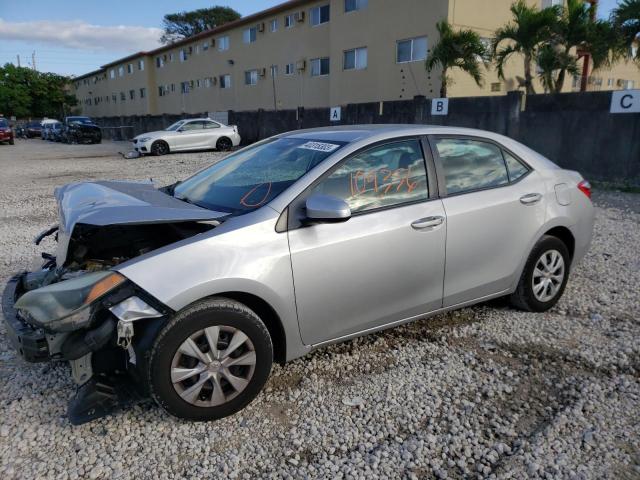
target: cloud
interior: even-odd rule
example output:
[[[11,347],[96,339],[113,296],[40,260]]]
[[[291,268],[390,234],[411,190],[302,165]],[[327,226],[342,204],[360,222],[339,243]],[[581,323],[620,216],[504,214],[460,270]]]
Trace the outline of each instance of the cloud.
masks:
[[[68,21],[50,21],[8,22],[0,18],[0,40],[9,40],[46,43],[47,45],[93,51],[142,51],[157,48],[160,44],[159,39],[163,31],[158,28],[131,26],[105,26],[93,25],[80,20]]]

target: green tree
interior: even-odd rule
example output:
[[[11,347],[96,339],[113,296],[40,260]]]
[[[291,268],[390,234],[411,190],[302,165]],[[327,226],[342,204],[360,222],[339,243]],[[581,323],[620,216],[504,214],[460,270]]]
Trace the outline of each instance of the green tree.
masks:
[[[5,64],[0,70],[0,112],[7,116],[15,116],[20,118],[31,117],[61,117],[67,109],[78,104],[75,97],[68,92],[69,78],[55,74],[39,72],[25,67],[17,67],[12,64]]]
[[[495,31],[492,43],[492,53],[495,58],[498,74],[501,79],[505,79],[504,72],[505,64],[513,54],[523,55],[524,79],[524,84],[527,94],[534,94],[532,64],[537,55],[539,47],[550,38],[556,25],[558,12],[556,8],[551,8],[540,10],[535,7],[531,7],[523,0],[519,0],[510,7],[513,18],[511,22]]]
[[[578,76],[579,72],[576,57],[562,49],[549,43],[539,47],[536,53],[536,62],[538,70],[538,76],[546,92],[556,93],[561,91],[565,73]]]
[[[623,0],[612,13],[612,21],[621,34],[629,57],[640,64],[640,48],[638,48],[640,43],[640,0]],[[635,50],[631,48],[635,44]],[[631,55],[634,51],[636,55]]]
[[[164,44],[170,44],[185,38],[191,37],[203,32],[241,18],[241,14],[229,7],[215,6],[214,7],[198,9],[193,11],[186,11],[165,15],[163,21],[163,26],[164,32],[160,40]]]
[[[426,63],[426,68],[429,73],[437,67],[442,68],[440,97],[444,99],[447,95],[447,88],[452,79],[448,76],[448,71],[453,68],[458,68],[470,75],[479,87],[483,85],[483,76],[480,66],[483,62],[486,51],[480,37],[476,32],[466,29],[455,31],[448,22],[445,20],[437,23],[437,27],[440,37],[438,42],[433,48]]]

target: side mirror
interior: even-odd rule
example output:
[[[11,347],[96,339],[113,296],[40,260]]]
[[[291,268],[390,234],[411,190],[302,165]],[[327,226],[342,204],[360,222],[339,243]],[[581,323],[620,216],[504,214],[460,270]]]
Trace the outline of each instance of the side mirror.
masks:
[[[343,200],[333,196],[319,194],[315,194],[306,199],[306,218],[308,223],[334,223],[345,222],[351,218],[351,210],[348,204]]]

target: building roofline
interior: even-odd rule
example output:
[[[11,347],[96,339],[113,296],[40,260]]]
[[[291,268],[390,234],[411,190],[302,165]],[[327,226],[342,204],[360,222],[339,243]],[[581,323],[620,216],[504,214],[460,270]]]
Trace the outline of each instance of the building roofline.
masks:
[[[75,81],[101,72],[112,66],[143,56],[153,56],[166,51],[191,43],[195,41],[225,32],[241,26],[249,24],[266,17],[270,16],[301,6],[317,1],[318,0],[289,0],[272,7],[224,24],[220,26],[183,39],[167,45],[164,45],[155,49],[147,51],[141,51],[113,61],[103,65],[98,69],[74,78]]]

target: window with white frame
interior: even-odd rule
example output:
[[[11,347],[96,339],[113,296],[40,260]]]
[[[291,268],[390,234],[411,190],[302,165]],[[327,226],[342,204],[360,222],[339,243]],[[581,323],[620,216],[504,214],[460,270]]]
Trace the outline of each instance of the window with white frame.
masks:
[[[115,69],[110,69],[109,74],[110,79],[114,79],[115,77]]]
[[[190,90],[190,82],[188,81],[183,81],[185,82],[181,82],[181,90],[180,90],[182,94],[188,94]]]
[[[563,0],[542,0],[542,8],[548,8],[556,6],[563,6]]]
[[[131,64],[127,64],[127,72],[128,74],[132,74],[133,72],[133,64],[129,63]]]
[[[124,76],[124,66],[119,66],[118,69],[118,74],[120,77]]]
[[[124,92],[120,92],[120,100],[122,101],[126,101],[126,96]]]
[[[220,51],[224,51],[229,50],[230,43],[229,40],[229,36],[223,36],[218,39],[218,50]]]
[[[146,97],[146,88],[142,87],[139,91],[140,97],[142,99]]]
[[[135,98],[135,89],[134,91],[133,89],[129,91],[129,96],[131,100],[134,100]]]
[[[257,37],[257,28],[255,27],[250,27],[252,28],[245,29],[243,32],[243,39],[244,43],[252,43],[256,41]]]
[[[196,88],[201,88],[201,81],[202,80],[198,79],[196,81]]]
[[[164,61],[163,57],[159,57],[161,56],[157,57],[156,58],[156,67],[158,68],[162,68],[164,65]]]
[[[202,50],[203,52],[208,50],[209,46],[209,41],[202,43]]]
[[[427,58],[427,36],[403,40],[397,42],[397,63],[404,63],[409,62],[422,61]]]
[[[293,63],[289,63],[285,65],[285,75],[294,75],[295,73],[295,64]]]
[[[112,93],[112,100],[115,104],[117,101],[117,95],[116,93]]]
[[[348,13],[354,11],[360,10],[366,8],[368,5],[368,0],[345,0],[345,12]]]
[[[276,65],[272,65],[270,68],[270,72],[272,77],[276,77],[278,73],[278,66]]]
[[[286,15],[285,18],[284,22],[285,28],[290,28],[294,26],[295,21],[294,14],[288,14],[290,15]]]
[[[210,88],[212,83],[212,81],[211,77],[206,77],[204,80],[204,87],[206,88]]]
[[[278,29],[278,19],[272,19],[270,22],[270,32],[276,32]]]
[[[174,60],[174,54],[175,53],[171,52],[168,57],[169,62],[173,62]]]
[[[481,37],[480,40],[484,48],[484,54],[478,59],[479,61],[490,62],[492,58],[492,39],[487,37]]]
[[[310,60],[311,70],[311,76],[313,77],[324,76],[329,75],[330,71],[330,61],[329,57],[324,57],[322,58],[318,58]]]
[[[324,5],[316,7],[310,9],[310,24],[313,26],[317,26],[329,22],[330,18],[330,5]]]
[[[142,59],[138,61],[138,70],[143,71],[144,71],[145,65],[145,63],[143,59]]]
[[[367,47],[359,48],[348,50],[344,52],[344,62],[343,66],[344,70],[362,70],[367,68],[368,58],[368,52]]]
[[[186,50],[185,49],[181,49],[179,53],[179,58],[180,62],[183,62],[187,60],[188,58],[188,54]]]
[[[220,76],[220,88],[224,89],[228,89],[231,88],[231,75],[229,74],[225,74]]]
[[[245,85],[257,85],[258,77],[258,70],[256,69],[252,69],[254,70],[245,71]]]

